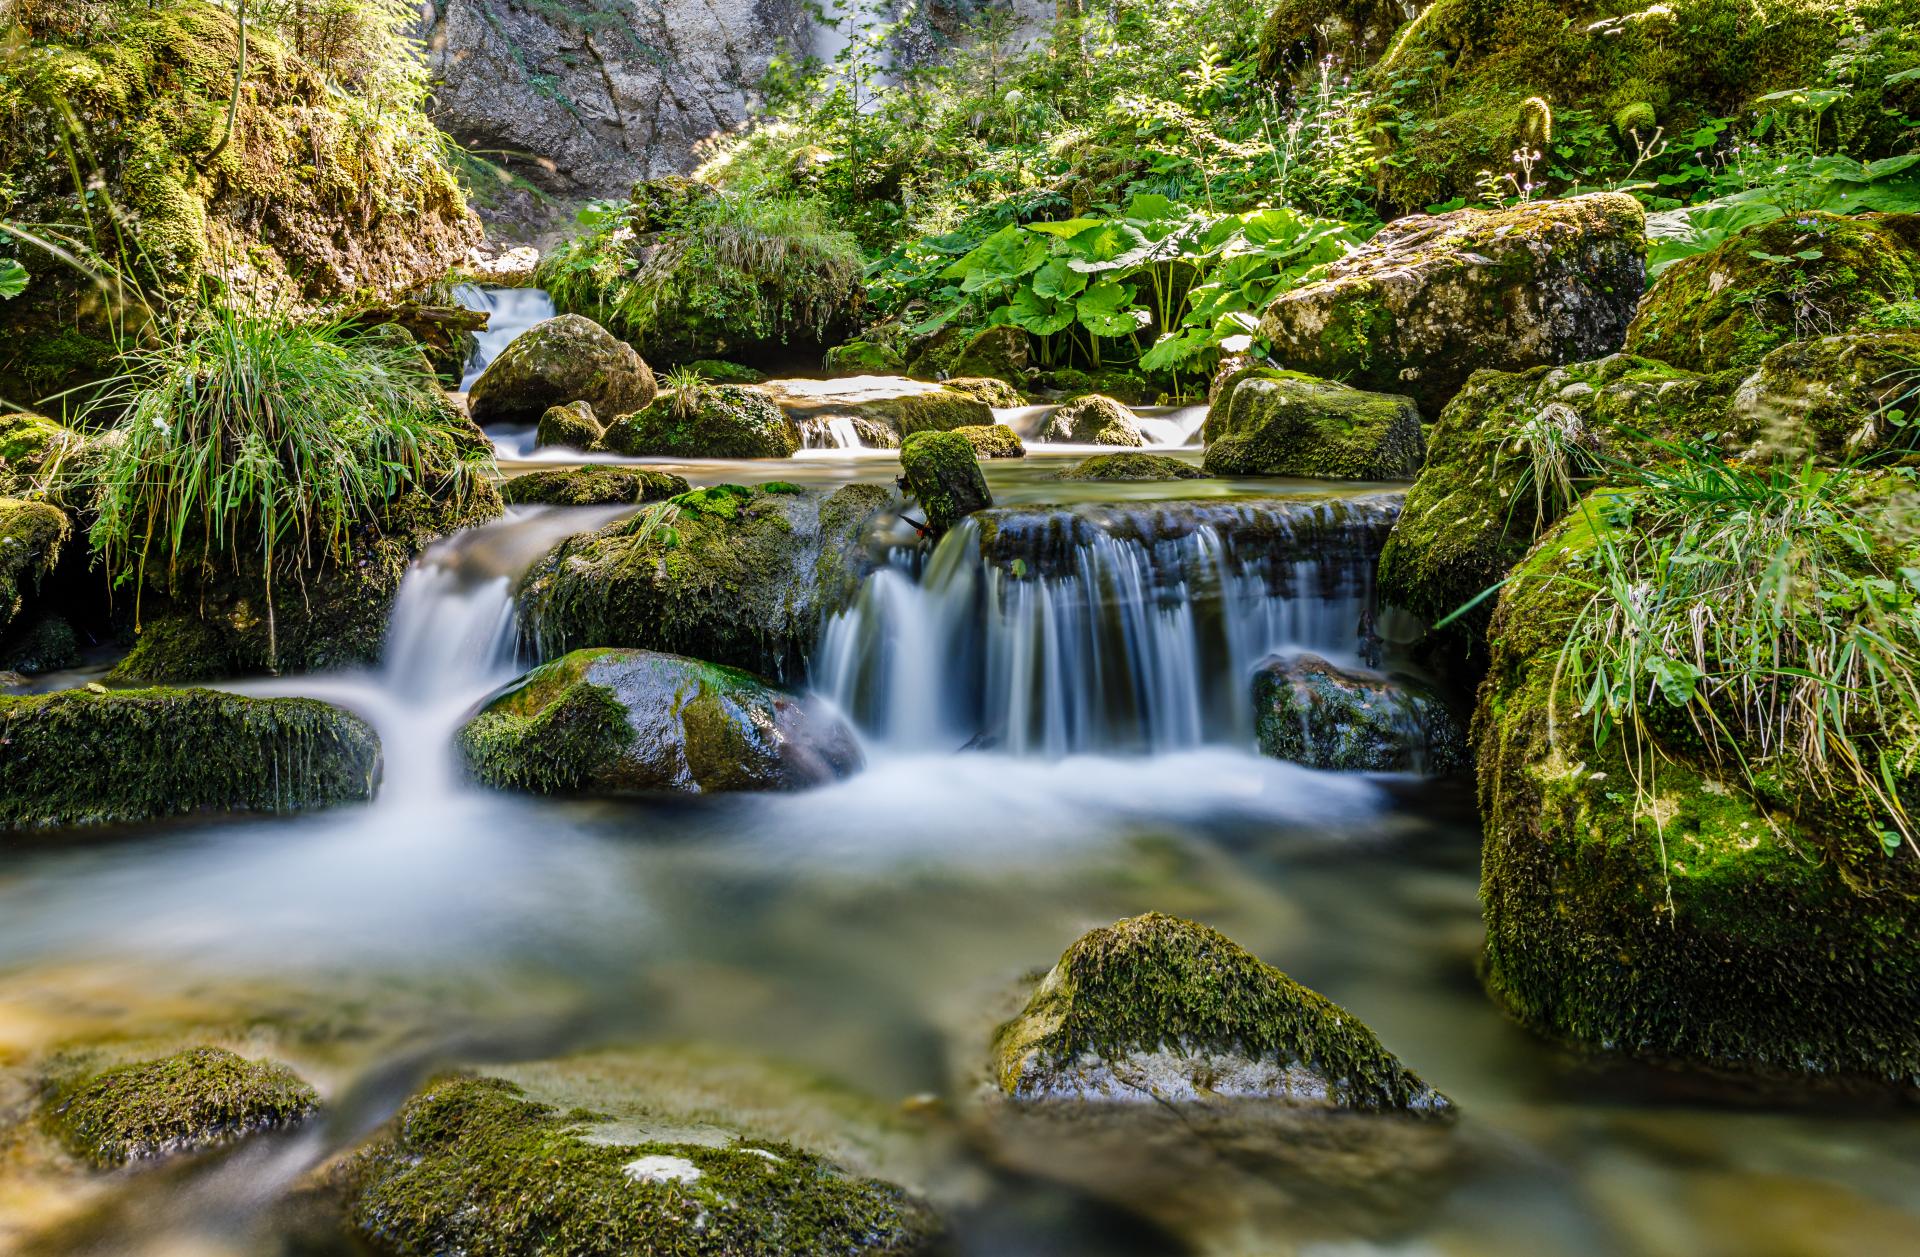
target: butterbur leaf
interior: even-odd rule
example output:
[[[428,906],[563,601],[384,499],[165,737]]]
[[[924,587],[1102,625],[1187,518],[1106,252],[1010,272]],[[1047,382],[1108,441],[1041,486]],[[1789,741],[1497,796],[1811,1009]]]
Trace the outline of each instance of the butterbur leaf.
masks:
[[[1135,287],[1104,279],[1078,296],[1075,312],[1082,326],[1096,335],[1109,337],[1128,336],[1151,318],[1145,312],[1132,309],[1135,293]]]
[[[1008,226],[995,233],[947,269],[944,277],[961,279],[963,292],[976,292],[991,285],[1015,280],[1038,268],[1047,259],[1048,247],[1045,239],[1018,226]]]
[[[1102,225],[1104,220],[1080,217],[1062,221],[1029,223],[1025,225],[1028,231],[1041,233],[1069,240],[1094,227]]]
[[[1031,288],[1021,288],[1005,309],[1010,322],[1035,335],[1047,336],[1063,331],[1074,322],[1075,314],[1072,304],[1061,304],[1037,294]]]
[[[1031,282],[1033,290],[1039,296],[1050,298],[1072,298],[1084,290],[1089,282],[1087,274],[1072,268],[1066,258],[1056,257],[1050,259],[1035,272]]]
[[[21,294],[28,285],[29,275],[24,266],[15,259],[0,259],[0,299],[11,299]]]

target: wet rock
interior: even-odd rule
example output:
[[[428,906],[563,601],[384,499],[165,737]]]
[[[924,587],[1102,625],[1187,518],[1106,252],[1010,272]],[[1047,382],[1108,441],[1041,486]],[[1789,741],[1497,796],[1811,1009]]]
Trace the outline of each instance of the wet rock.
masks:
[[[855,340],[829,350],[823,360],[824,369],[830,374],[854,376],[867,375],[896,375],[904,372],[906,365],[904,357],[891,345],[864,340]]]
[[[565,405],[550,407],[542,414],[536,429],[536,446],[541,447],[561,446],[584,451],[592,449],[601,438],[603,429],[590,404],[584,401],[575,401]]]
[[[72,534],[71,525],[65,513],[49,503],[0,497],[0,632],[4,632],[19,613],[26,598],[56,566],[61,548]]]
[[[1755,441],[1754,455],[1792,462],[1810,456],[1840,462],[1864,457],[1892,448],[1911,448],[1915,433],[1913,421],[1920,408],[1920,330],[1855,333],[1790,342],[1768,353],[1732,396],[1730,426],[1744,438]]]
[[[1253,683],[1257,741],[1263,754],[1318,769],[1443,774],[1467,766],[1466,732],[1439,696],[1418,684],[1373,673],[1339,669],[1317,656],[1305,654],[1290,659],[1269,661],[1255,672]]]
[[[726,484],[681,495],[659,509],[562,543],[529,572],[518,595],[523,620],[546,656],[593,646],[620,646],[691,655],[769,676],[799,678],[822,622],[845,603],[877,560],[864,545],[867,521],[892,500],[888,490],[875,485],[851,485],[832,493],[775,484],[753,489]]]
[[[505,503],[519,505],[590,506],[661,501],[690,491],[687,481],[677,475],[648,469],[604,466],[588,466],[576,468],[550,469],[516,476],[502,483],[501,495]]]
[[[85,688],[0,701],[0,829],[142,821],[203,811],[290,812],[371,799],[380,771],[380,748],[372,728],[358,717],[312,699],[252,698],[206,690]]]
[[[607,425],[599,448],[633,457],[659,456],[689,458],[788,458],[801,447],[800,431],[794,421],[758,389],[736,385],[703,385],[689,391],[665,391],[644,409],[620,416]]]
[[[360,308],[349,315],[349,325],[362,330],[389,326],[404,331],[413,344],[419,348],[433,374],[449,387],[457,387],[476,343],[475,333],[487,327],[489,315],[484,311],[471,310],[455,304],[436,304],[427,300],[409,300]],[[450,295],[442,289],[443,296],[450,300]]]
[[[1415,215],[1389,224],[1366,247],[1328,268],[1326,279],[1282,293],[1263,315],[1259,333],[1283,366],[1371,391],[1411,394],[1427,414],[1436,414],[1477,369],[1517,370],[1598,357],[1619,350],[1644,285],[1644,212],[1630,195],[1604,193],[1498,211],[1462,210],[1438,216]]]
[[[1202,465],[1210,475],[1280,475],[1355,480],[1412,478],[1426,453],[1419,412],[1411,397],[1363,392],[1345,385],[1292,372],[1265,371],[1235,383],[1226,404],[1211,408],[1202,434],[1206,449]]]
[[[1122,453],[1092,456],[1059,473],[1060,479],[1090,481],[1167,481],[1206,478],[1207,473],[1198,467],[1173,456],[1136,453]]]
[[[1920,214],[1839,216],[1811,212],[1774,220],[1743,231],[1708,252],[1685,258],[1666,269],[1648,291],[1627,333],[1626,351],[1701,373],[1753,368],[1767,352],[1793,341],[1870,328],[1876,311],[1920,298]]]
[[[287,1067],[271,1061],[250,1061],[222,1048],[200,1047],[159,1059],[119,1066],[57,1083],[43,1106],[48,1123],[70,1153],[100,1169],[202,1149],[254,1133],[296,1125],[318,1110],[318,1094]]]
[[[80,663],[80,642],[72,625],[63,615],[47,614],[33,619],[24,627],[0,640],[0,671],[36,675],[73,667]]]
[[[944,382],[946,388],[981,400],[996,408],[1016,408],[1025,404],[1025,400],[1020,391],[1005,380],[988,377],[969,377],[951,377]]]
[[[992,408],[987,402],[941,385],[897,377],[862,376],[836,380],[778,380],[767,383],[766,391],[782,409],[799,424],[824,424],[840,418],[882,426],[903,437],[918,431],[945,431],[964,426],[991,426],[994,422]]]
[[[984,329],[946,328],[919,345],[910,361],[906,373],[920,379],[963,377],[982,377],[1000,379],[1016,384],[1024,378],[1030,362],[1028,338],[1024,330],[1011,326],[998,326]]]
[[[469,391],[469,406],[473,419],[481,425],[537,423],[548,408],[585,400],[596,415],[623,415],[646,406],[654,399],[656,389],[652,372],[634,349],[590,320],[575,314],[564,314],[535,325],[514,339],[485,369]]]
[[[938,535],[950,530],[961,518],[992,506],[992,498],[970,440],[956,432],[919,432],[908,437],[901,448],[901,462],[905,487],[920,501],[929,527]]]
[[[966,439],[978,457],[987,459],[1025,457],[1026,449],[1018,434],[1005,423],[986,426],[970,426],[953,429],[953,433]]]
[[[1094,394],[1073,400],[1061,406],[1048,416],[1036,437],[1038,441],[1047,442],[1132,447],[1144,446],[1146,441],[1139,429],[1136,416],[1124,405],[1110,397]]]

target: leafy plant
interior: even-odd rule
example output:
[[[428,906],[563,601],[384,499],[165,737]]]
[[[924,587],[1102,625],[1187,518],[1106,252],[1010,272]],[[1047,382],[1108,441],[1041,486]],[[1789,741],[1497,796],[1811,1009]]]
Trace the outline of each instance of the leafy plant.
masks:
[[[670,412],[676,420],[684,422],[695,417],[710,390],[709,381],[701,372],[691,367],[671,368],[663,374],[662,383],[670,398]]]

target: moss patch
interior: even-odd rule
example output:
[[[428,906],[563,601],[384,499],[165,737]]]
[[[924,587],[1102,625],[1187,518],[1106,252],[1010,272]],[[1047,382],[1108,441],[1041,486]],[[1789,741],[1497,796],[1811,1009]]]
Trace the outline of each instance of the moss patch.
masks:
[[[561,446],[583,451],[592,449],[600,440],[603,429],[590,404],[584,401],[576,401],[563,406],[549,407],[541,417],[536,428],[536,443],[538,447]]]
[[[1048,416],[1036,439],[1040,441],[1126,447],[1139,447],[1147,444],[1133,412],[1116,399],[1099,394],[1091,394],[1066,402]]]
[[[518,475],[501,483],[500,492],[504,502],[515,505],[589,506],[661,501],[688,492],[688,483],[678,475],[646,469],[600,466],[552,469]]]
[[[49,1125],[70,1153],[98,1168],[107,1169],[127,1163],[210,1146],[256,1132],[295,1125],[318,1108],[317,1093],[288,1068],[275,1062],[250,1061],[222,1048],[200,1047],[156,1060],[128,1064],[57,1084],[43,1107]]]
[[[978,462],[972,442],[957,432],[917,432],[905,439],[900,456],[906,487],[919,501],[927,517],[927,524],[937,533],[945,533],[968,514],[991,507],[992,497]]]
[[[703,387],[695,398],[684,399],[666,392],[642,410],[620,416],[608,425],[599,448],[634,457],[658,456],[692,458],[788,458],[802,446],[797,425],[762,392],[742,386],[720,385]]]
[[[1211,409],[1203,434],[1206,445],[1203,466],[1209,475],[1281,475],[1354,480],[1406,479],[1417,471],[1426,452],[1418,408],[1410,397],[1371,393],[1297,373],[1265,371],[1239,380],[1225,406]]]
[[[56,565],[61,549],[72,533],[66,514],[50,504],[0,497],[0,632],[4,632],[20,610],[27,595],[33,592]]]
[[[953,434],[963,437],[971,446],[978,458],[1018,458],[1026,456],[1026,449],[1018,434],[1008,425],[997,424],[985,426],[969,426],[952,429]]]
[[[1124,453],[1092,456],[1059,473],[1060,479],[1087,481],[1168,481],[1205,478],[1208,473],[1192,464],[1171,456],[1128,452]]]

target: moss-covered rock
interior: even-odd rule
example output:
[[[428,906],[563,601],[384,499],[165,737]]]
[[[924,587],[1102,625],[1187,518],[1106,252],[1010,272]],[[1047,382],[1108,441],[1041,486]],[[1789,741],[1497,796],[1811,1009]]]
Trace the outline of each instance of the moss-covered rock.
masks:
[[[374,731],[360,718],[315,700],[251,698],[211,691],[159,689],[110,691],[96,687],[0,700],[0,829],[142,821],[203,811],[289,812],[371,799],[379,775],[380,751]]]
[[[584,400],[596,415],[620,416],[647,406],[657,394],[653,373],[632,346],[615,338],[597,323],[578,315],[564,314],[537,324],[517,336],[485,369],[469,390],[469,409],[475,421],[483,425],[537,423],[549,408]]]
[[[71,535],[71,525],[66,514],[48,503],[0,497],[0,633],[4,633],[20,611],[26,598],[56,566],[61,548]]]
[[[661,501],[690,491],[688,483],[679,475],[642,468],[603,466],[585,466],[544,470],[516,476],[503,482],[500,495],[508,505],[594,506]]]
[[[722,384],[752,385],[761,383],[767,378],[763,372],[741,364],[717,359],[698,359],[684,365],[688,369],[711,383]]]
[[[865,375],[893,375],[903,373],[906,367],[905,358],[891,345],[865,340],[855,340],[830,349],[823,358],[823,367],[829,374],[854,376]]]
[[[296,1125],[318,1110],[317,1092],[284,1065],[268,1061],[251,1061],[224,1049],[202,1046],[162,1058],[123,1065],[55,1082],[42,1108],[49,1126],[72,1155],[100,1169],[202,1149],[258,1132]]]
[[[1422,4],[1408,0],[1279,0],[1268,14],[1259,41],[1261,72],[1269,77],[1292,78],[1311,71],[1323,58],[1332,58],[1346,75],[1359,72],[1382,56],[1401,25],[1415,15]]]
[[[1020,391],[1005,380],[988,377],[962,377],[948,378],[944,383],[946,388],[981,400],[996,408],[1015,408],[1025,405],[1025,400]]]
[[[1206,471],[1174,456],[1136,453],[1124,453],[1092,456],[1059,473],[1059,479],[1086,481],[1171,481],[1206,478]]]
[[[1590,559],[1616,524],[1598,500],[1547,532],[1502,592],[1489,636],[1492,660],[1474,723],[1484,836],[1482,894],[1487,933],[1483,976],[1491,993],[1518,1021],[1549,1037],[1589,1050],[1744,1074],[1877,1082],[1912,1091],[1920,1074],[1920,869],[1906,850],[1891,856],[1853,831],[1846,803],[1794,790],[1762,802],[1730,761],[1718,768],[1685,738],[1661,740],[1666,752],[1637,788],[1617,735],[1600,747],[1560,664],[1570,624],[1591,593]],[[1766,779],[1759,748],[1743,747],[1740,754]]]
[[[762,391],[739,385],[700,386],[690,398],[673,391],[665,392],[643,409],[618,417],[606,426],[599,448],[634,457],[657,456],[688,458],[787,458],[802,446],[798,425]]]
[[[1407,479],[1414,475],[1426,455],[1418,407],[1410,397],[1372,393],[1294,372],[1262,371],[1240,379],[1223,405],[1212,406],[1203,430],[1205,471],[1211,475],[1276,475],[1355,480]]]
[[[866,521],[891,500],[888,490],[874,485],[851,485],[833,493],[721,485],[678,496],[658,516],[642,515],[564,542],[531,569],[522,586],[518,602],[533,639],[548,656],[595,646],[628,647],[694,656],[767,676],[799,678],[823,620],[845,604],[874,563],[865,546]]]
[[[58,614],[47,614],[33,618],[9,634],[0,634],[0,671],[29,675],[38,675],[76,666],[81,660],[79,639],[71,622]]]
[[[1461,210],[1438,216],[1412,216],[1389,224],[1365,247],[1328,267],[1325,279],[1281,293],[1263,315],[1259,335],[1272,345],[1274,359],[1290,368],[1365,389],[1413,395],[1428,415],[1436,414],[1476,369],[1516,370],[1595,358],[1619,350],[1644,285],[1645,216],[1638,202],[1624,194],[1604,193],[1498,211]]]
[[[925,1250],[940,1230],[931,1212],[894,1185],[853,1175],[788,1142],[693,1129],[663,1130],[650,1112],[641,1125],[605,1121],[607,1115],[579,1108],[564,1112],[498,1077],[447,1077],[432,1082],[401,1109],[389,1139],[363,1154],[353,1173],[352,1225],[376,1249],[398,1253],[548,1253],[579,1257],[612,1257],[635,1252],[713,1255],[780,1253],[806,1257],[896,1256]]]
[[[1468,763],[1466,731],[1437,693],[1408,679],[1337,668],[1318,656],[1308,654],[1264,664],[1254,673],[1252,690],[1258,743],[1263,754],[1319,769],[1352,771],[1448,773]]]
[[[576,401],[564,405],[549,407],[542,415],[536,428],[536,446],[541,447],[560,446],[584,451],[592,449],[601,439],[604,429],[587,401]]]
[[[1009,325],[976,329],[948,327],[917,345],[905,372],[914,378],[930,380],[957,377],[981,377],[999,379],[1016,385],[1022,381],[1030,364],[1029,338],[1022,329]]]
[[[906,489],[918,499],[927,517],[926,523],[935,534],[944,534],[964,517],[992,505],[991,494],[970,440],[957,432],[918,432],[905,439],[900,455]]]
[[[809,428],[823,427],[837,420],[852,420],[864,433],[866,425],[887,429],[902,437],[917,431],[945,431],[968,426],[991,426],[994,422],[992,407],[984,400],[943,386],[902,378],[857,377],[845,380],[776,380],[765,386],[770,397],[797,423]]]
[[[1105,367],[1091,372],[1073,368],[1058,368],[1042,378],[1051,389],[1070,398],[1095,393],[1113,398],[1129,406],[1151,405],[1163,399],[1163,389],[1158,383],[1135,370],[1115,367]]]
[[[1790,342],[1769,353],[1733,394],[1729,416],[1731,429],[1755,444],[1753,454],[1791,462],[1812,455],[1824,461],[1847,461],[1886,452],[1911,450],[1916,433],[1913,423],[1920,404],[1920,329],[1899,331],[1865,332]]]
[[[72,471],[73,457],[85,443],[85,438],[68,427],[44,416],[23,412],[0,412],[0,498],[11,496],[25,497],[54,490],[63,478],[62,471]]]
[[[1302,1106],[1419,1113],[1445,1112],[1451,1103],[1404,1067],[1357,1019],[1204,925],[1151,912],[1091,931],[1073,944],[1038,985],[1021,1014],[999,1030],[994,1047],[995,1078],[1002,1093],[1019,1100],[1190,1102],[1214,1095],[1285,1100]]]
[[[952,429],[952,433],[965,439],[971,445],[977,457],[987,459],[1025,457],[1026,449],[1018,434],[1008,425],[997,424],[985,426],[968,426]]]
[[[1782,218],[1747,229],[1710,251],[1684,259],[1667,268],[1649,290],[1627,334],[1627,351],[1705,373],[1755,366],[1767,353],[1787,342],[1845,332],[1883,307],[1920,298],[1920,214],[1870,215],[1853,218],[1813,213]]]
[[[489,703],[459,733],[459,746],[475,779],[494,787],[543,794],[618,794],[661,791],[696,793],[754,790],[796,790],[829,783],[855,771],[862,762],[857,739],[841,717],[799,696],[782,691],[737,669],[647,651],[598,649],[574,652],[535,669]]]
[[[1117,400],[1100,394],[1093,394],[1068,401],[1047,416],[1035,438],[1038,442],[1129,447],[1141,447],[1147,444],[1133,412]]]

